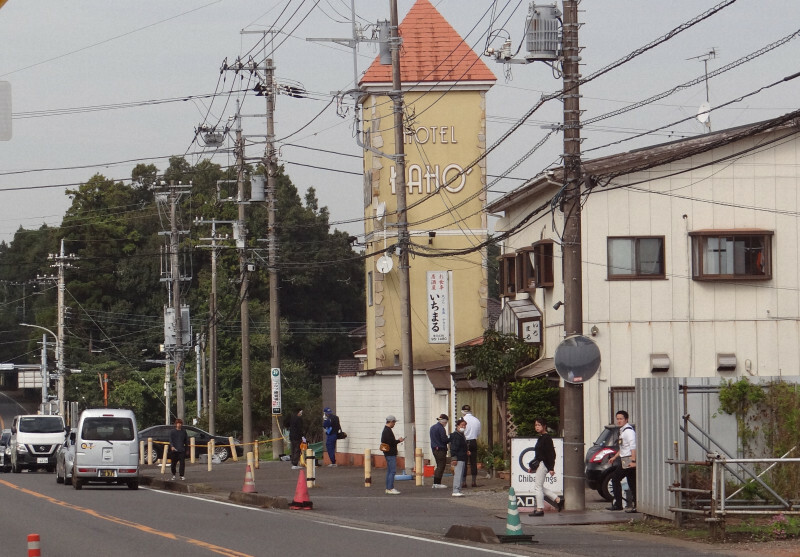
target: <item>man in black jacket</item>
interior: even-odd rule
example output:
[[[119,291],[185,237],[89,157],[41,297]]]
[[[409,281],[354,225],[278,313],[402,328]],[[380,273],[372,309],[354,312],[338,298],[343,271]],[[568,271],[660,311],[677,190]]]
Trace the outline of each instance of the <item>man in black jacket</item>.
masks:
[[[304,435],[304,426],[302,418],[303,408],[296,408],[294,413],[290,418],[288,422],[289,436],[291,447],[291,457],[292,469],[299,469],[303,468],[299,465],[301,454],[301,448],[300,446],[303,441]]]
[[[182,429],[183,423],[182,419],[177,419],[175,423],[175,429],[171,430],[169,436],[172,480],[176,480],[176,468],[179,463],[179,472],[181,481],[185,479],[185,465],[186,449],[189,442],[187,432]]]
[[[442,479],[446,465],[447,447],[449,442],[446,427],[449,419],[446,414],[441,414],[438,418],[436,423],[432,425],[429,432],[430,438],[431,448],[436,466],[434,474],[433,488],[445,488],[446,486],[442,484]]]

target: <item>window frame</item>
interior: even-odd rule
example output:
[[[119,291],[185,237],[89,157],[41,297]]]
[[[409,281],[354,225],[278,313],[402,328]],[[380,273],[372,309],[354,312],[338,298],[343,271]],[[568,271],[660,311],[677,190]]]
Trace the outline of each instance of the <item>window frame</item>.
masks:
[[[689,233],[691,241],[692,279],[698,281],[763,281],[773,279],[772,266],[773,258],[772,239],[775,231],[763,229],[720,229],[716,230],[703,230],[693,231]],[[710,274],[703,271],[704,265],[705,247],[709,238],[725,239],[758,238],[763,242],[763,260],[762,264],[764,268],[763,274],[746,274],[726,273]]]
[[[630,235],[626,236],[607,236],[607,280],[666,280],[666,238],[662,235]],[[613,240],[631,240],[634,244],[634,268],[632,274],[624,274],[618,273],[612,274],[611,255],[610,242]],[[640,263],[639,240],[656,239],[661,241],[659,258],[661,265],[661,273],[657,274],[641,274],[639,269]]]
[[[499,264],[498,275],[500,295],[503,297],[514,297],[519,290],[517,287],[518,274],[517,273],[517,252],[502,255],[498,258]]]
[[[531,248],[535,255],[534,274],[533,279],[537,288],[549,287],[553,287],[555,281],[554,274],[555,242],[550,239],[544,239],[533,243]]]

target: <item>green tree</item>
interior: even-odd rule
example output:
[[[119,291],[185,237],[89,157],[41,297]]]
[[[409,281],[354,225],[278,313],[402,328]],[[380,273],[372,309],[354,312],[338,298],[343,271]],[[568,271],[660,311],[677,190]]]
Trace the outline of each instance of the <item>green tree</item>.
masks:
[[[506,416],[509,387],[516,371],[536,358],[538,353],[538,348],[522,341],[515,335],[505,334],[489,329],[484,332],[482,344],[458,349],[456,353],[459,362],[470,366],[469,374],[487,383],[494,390],[501,415]],[[504,427],[501,433],[503,447],[507,446],[507,432]]]
[[[558,408],[559,388],[550,383],[546,378],[535,378],[533,379],[524,379],[511,384],[508,400],[508,406],[516,426],[517,426],[517,437],[530,437],[535,436],[534,422],[538,417],[546,420],[550,429],[558,430],[559,420]]]

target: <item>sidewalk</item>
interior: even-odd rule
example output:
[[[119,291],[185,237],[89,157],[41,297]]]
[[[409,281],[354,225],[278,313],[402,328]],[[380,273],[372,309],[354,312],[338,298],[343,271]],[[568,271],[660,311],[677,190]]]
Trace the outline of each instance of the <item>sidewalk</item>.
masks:
[[[445,475],[443,482],[449,489],[432,489],[432,478],[424,478],[424,485],[417,487],[414,480],[395,481],[395,487],[402,495],[385,495],[385,468],[372,469],[371,487],[365,487],[363,468],[349,466],[317,467],[315,486],[307,490],[315,513],[335,519],[394,526],[442,535],[454,524],[489,527],[497,533],[504,533],[508,512],[508,496],[510,481],[478,476],[478,487],[464,489],[465,497],[455,498],[451,496],[452,476]],[[143,484],[156,488],[203,494],[217,498],[233,499],[242,503],[283,509],[294,499],[299,473],[287,462],[263,462],[254,473],[256,494],[241,494],[245,479],[246,462],[229,460],[208,471],[206,464],[187,464],[186,481],[172,481],[168,465],[163,476],[158,465],[144,466],[142,470]],[[564,511],[560,514],[551,508],[543,517],[530,517],[526,508],[519,513],[524,533],[532,533],[528,527],[603,524],[626,522],[642,516],[604,510],[610,505],[594,491],[586,491],[586,511]]]

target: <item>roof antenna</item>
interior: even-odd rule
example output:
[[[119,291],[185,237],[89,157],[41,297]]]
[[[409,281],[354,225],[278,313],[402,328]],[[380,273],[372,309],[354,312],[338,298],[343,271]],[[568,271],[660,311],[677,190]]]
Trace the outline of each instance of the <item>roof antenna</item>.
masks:
[[[704,62],[706,98],[706,101],[699,106],[697,117],[698,121],[706,127],[706,131],[707,133],[711,131],[710,106],[709,98],[708,75],[708,61],[717,57],[718,52],[716,47],[712,47],[709,51],[701,55],[689,58],[686,60],[700,60]]]

